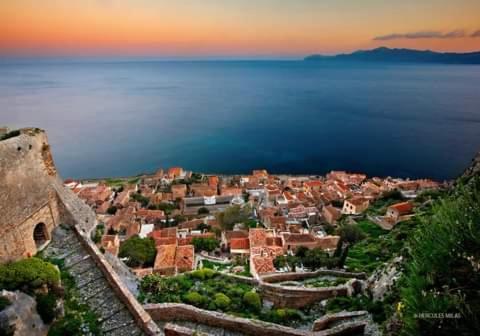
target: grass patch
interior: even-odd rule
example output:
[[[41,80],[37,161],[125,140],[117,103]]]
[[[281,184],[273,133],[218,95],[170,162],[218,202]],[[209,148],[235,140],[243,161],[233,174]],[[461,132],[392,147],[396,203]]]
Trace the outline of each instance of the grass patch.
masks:
[[[198,270],[173,277],[163,277],[156,275],[150,275],[143,278],[140,285],[140,293],[139,300],[142,302],[151,302],[155,303],[170,302],[186,303],[204,309],[221,312],[240,317],[251,318],[288,325],[303,318],[303,314],[298,311],[293,309],[281,310],[263,307],[261,298],[253,286],[240,282],[233,278],[223,276],[217,272],[207,268]]]

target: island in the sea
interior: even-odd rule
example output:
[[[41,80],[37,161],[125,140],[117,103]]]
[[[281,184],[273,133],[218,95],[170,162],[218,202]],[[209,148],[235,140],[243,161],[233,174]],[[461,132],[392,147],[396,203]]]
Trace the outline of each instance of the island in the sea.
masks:
[[[370,50],[359,50],[349,54],[327,55],[320,55],[316,54],[305,57],[305,61],[328,61],[371,62],[420,63],[460,64],[480,64],[480,52],[459,53],[449,52],[437,52],[429,50],[402,49],[382,47]]]

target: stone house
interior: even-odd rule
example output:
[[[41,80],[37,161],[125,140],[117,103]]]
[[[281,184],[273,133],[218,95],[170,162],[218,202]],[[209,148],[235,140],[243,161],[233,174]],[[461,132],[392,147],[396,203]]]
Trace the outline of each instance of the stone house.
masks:
[[[358,215],[365,211],[368,207],[369,205],[369,200],[365,198],[361,197],[353,197],[353,198],[345,200],[343,206],[342,212],[343,214],[352,215]]]

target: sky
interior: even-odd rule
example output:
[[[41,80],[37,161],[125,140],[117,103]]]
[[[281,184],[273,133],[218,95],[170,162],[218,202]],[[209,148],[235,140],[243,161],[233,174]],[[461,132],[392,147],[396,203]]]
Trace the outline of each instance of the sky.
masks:
[[[52,0],[0,0],[0,55],[7,56],[140,56],[163,57],[239,57],[244,58],[269,57],[302,57],[311,53],[333,54],[373,48],[381,46],[463,52],[480,50],[480,0],[303,0]]]

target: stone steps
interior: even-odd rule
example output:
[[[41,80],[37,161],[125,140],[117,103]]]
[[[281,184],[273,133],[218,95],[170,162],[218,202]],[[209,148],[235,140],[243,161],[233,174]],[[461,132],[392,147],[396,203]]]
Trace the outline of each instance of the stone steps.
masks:
[[[45,256],[63,259],[65,267],[74,279],[80,297],[80,301],[86,303],[97,315],[101,330],[105,335],[114,336],[131,336],[144,335],[135,322],[130,312],[118,298],[100,270],[78,239],[74,232],[67,228],[58,227],[53,233],[53,238],[51,243],[45,250]]]

